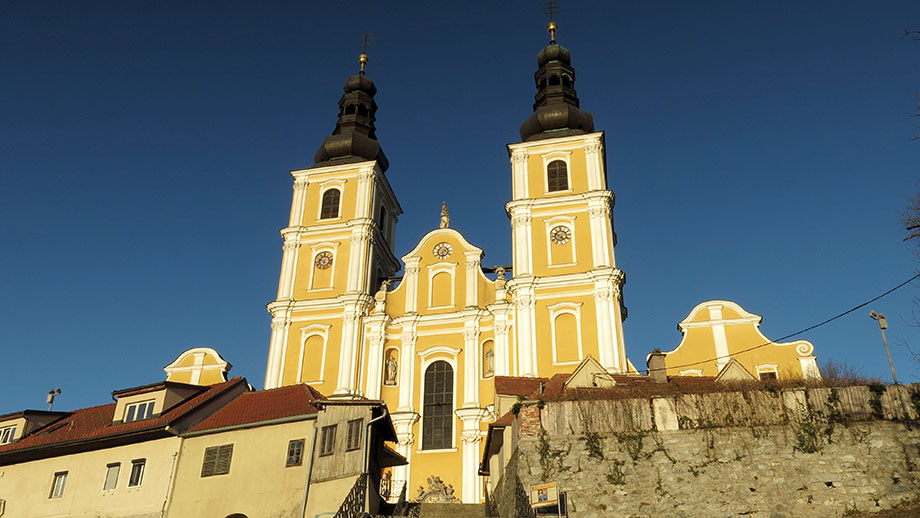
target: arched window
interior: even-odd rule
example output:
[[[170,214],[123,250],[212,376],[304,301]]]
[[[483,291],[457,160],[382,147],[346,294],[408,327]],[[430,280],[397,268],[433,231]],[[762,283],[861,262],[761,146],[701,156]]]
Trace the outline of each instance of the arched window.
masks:
[[[345,110],[345,114],[354,114],[356,110],[356,106],[353,104],[351,104],[347,106]]]
[[[325,219],[338,217],[339,213],[340,191],[337,189],[328,189],[323,195],[322,199],[320,219]]]
[[[549,85],[552,86],[558,85],[560,84],[560,80],[559,76],[555,75],[551,75],[549,79]]]
[[[432,363],[426,370],[424,380],[424,397],[422,443],[422,450],[445,449],[452,447],[453,425],[452,405],[453,395],[453,369],[447,361],[440,360]]]
[[[567,171],[567,167],[565,162],[561,160],[554,160],[547,165],[547,180],[548,192],[568,190]]]
[[[387,231],[387,218],[386,220],[387,213],[385,207],[381,205],[380,210],[379,221],[378,223],[380,231],[384,238],[386,239],[388,238]]]

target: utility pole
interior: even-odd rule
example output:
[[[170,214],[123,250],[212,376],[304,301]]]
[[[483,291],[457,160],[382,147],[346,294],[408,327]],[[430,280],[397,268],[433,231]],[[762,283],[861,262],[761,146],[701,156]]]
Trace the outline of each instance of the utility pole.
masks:
[[[884,314],[877,313],[873,309],[868,316],[878,322],[880,329],[884,346],[890,367],[894,384],[898,386],[898,382],[887,342],[885,331],[888,327],[887,321]]]

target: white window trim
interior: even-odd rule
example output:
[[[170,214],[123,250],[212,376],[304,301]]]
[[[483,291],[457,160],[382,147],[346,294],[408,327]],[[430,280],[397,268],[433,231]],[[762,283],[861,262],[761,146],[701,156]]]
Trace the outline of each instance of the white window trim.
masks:
[[[683,370],[680,370],[679,373],[680,376],[694,376],[701,377],[702,375],[702,369],[687,369]]]
[[[118,480],[121,474],[120,472],[121,464],[122,463],[118,462],[113,463],[107,463],[103,482],[103,486],[102,493],[111,493],[117,490],[117,486]],[[111,468],[117,468],[117,471],[115,475],[115,481],[113,486],[110,490],[105,487],[108,477],[108,473]]]
[[[148,400],[140,401],[133,403],[127,404],[125,407],[124,413],[122,417],[122,422],[124,423],[141,421],[147,419],[153,418],[155,414],[154,415],[153,409],[155,405],[155,399],[150,399]],[[132,408],[136,409],[142,405],[148,405],[149,404],[151,409],[149,417],[139,417],[139,415],[135,410],[135,415],[133,420],[129,421],[127,419],[129,412]]]
[[[428,299],[427,303],[428,309],[443,309],[455,307],[456,303],[455,297],[456,291],[456,269],[458,263],[450,262],[440,262],[427,266],[428,272]],[[449,273],[450,279],[450,304],[445,306],[432,306],[433,288],[433,279],[435,275],[443,272]]]
[[[577,265],[577,255],[576,242],[575,223],[576,217],[560,215],[555,217],[544,220],[547,251],[547,268],[557,268],[575,266]],[[553,228],[560,225],[568,228],[571,234],[570,242],[572,249],[572,262],[568,263],[552,264],[552,248],[553,245],[550,232]]]
[[[131,461],[131,468],[128,474],[128,478],[126,486],[127,488],[132,489],[139,488],[143,486],[143,484],[146,472],[146,458],[139,459],[135,459]],[[131,485],[131,479],[136,465],[141,465],[140,481],[135,485]]]
[[[11,425],[0,428],[0,445],[4,444],[8,444],[14,442],[16,438],[16,431],[17,425]],[[2,438],[7,431],[9,431],[9,434],[5,441]]]
[[[68,476],[69,471],[62,471],[53,473],[52,483],[52,487],[48,498],[53,499],[62,498],[66,489],[66,484]],[[60,478],[62,481],[59,494],[56,490],[57,488],[57,482]]]
[[[555,150],[550,152],[540,155],[543,163],[542,170],[544,189],[544,195],[553,195],[573,192],[572,183],[571,179],[572,175],[571,159],[572,151]],[[568,189],[553,191],[549,191],[548,186],[548,167],[549,163],[556,160],[560,160],[566,163],[566,167],[567,181]]]
[[[307,291],[315,292],[322,291],[330,291],[334,289],[335,274],[338,261],[337,252],[340,242],[331,242],[328,241],[310,244],[311,251],[309,267],[310,274],[308,282]],[[323,252],[330,252],[333,256],[331,270],[330,274],[332,281],[331,285],[326,288],[313,288],[314,275],[316,271],[315,261],[318,254]]]
[[[578,352],[577,358],[584,359],[581,326],[580,309],[583,303],[565,302],[561,302],[547,307],[550,313],[551,332],[552,340],[552,359],[553,365],[565,365],[580,364],[581,360],[568,361],[562,362],[558,361],[557,345],[556,340],[556,319],[559,315],[566,314],[570,314],[574,316],[576,321],[576,337]]]
[[[457,451],[456,439],[457,433],[457,417],[453,421],[451,431],[451,448],[433,449],[426,450],[422,449],[423,442],[425,387],[425,376],[428,366],[437,361],[446,361],[452,366],[453,382],[453,393],[451,414],[455,416],[458,405],[458,399],[460,391],[458,385],[458,356],[463,349],[442,345],[427,348],[417,353],[421,360],[420,371],[421,375],[419,409],[418,448],[416,453],[433,453]]]
[[[317,222],[328,222],[337,221],[342,219],[342,210],[344,201],[346,180],[342,179],[332,179],[319,183],[320,189],[318,203],[318,209],[315,218]],[[340,193],[340,196],[337,216],[332,218],[321,218],[322,213],[323,197],[326,191],[331,189],[338,189]]]
[[[313,336],[321,336],[323,341],[320,368],[320,372],[321,378],[324,377],[325,369],[325,363],[327,350],[329,329],[331,329],[331,325],[321,324],[312,324],[301,328],[300,347],[296,382],[310,384],[320,384],[324,383],[324,379],[314,380],[303,380],[303,363],[305,355],[305,344],[308,339]]]
[[[779,377],[778,369],[779,365],[777,364],[762,364],[760,365],[756,365],[755,368],[756,376],[759,381],[761,373],[767,373],[771,372],[775,374],[778,381]]]

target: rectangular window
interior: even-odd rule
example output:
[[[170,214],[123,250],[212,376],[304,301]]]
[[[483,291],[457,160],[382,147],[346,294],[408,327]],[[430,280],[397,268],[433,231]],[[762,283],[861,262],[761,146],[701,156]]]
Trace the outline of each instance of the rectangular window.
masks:
[[[325,456],[333,454],[334,449],[336,425],[329,426],[322,427],[322,434],[320,452],[320,456]]]
[[[7,444],[12,442],[15,436],[16,426],[9,426],[4,428],[0,428],[0,445]]]
[[[225,474],[229,473],[231,458],[232,456],[233,444],[210,447],[205,449],[204,457],[201,474],[202,477]]]
[[[59,498],[63,496],[64,491],[67,477],[68,473],[66,470],[62,472],[58,472],[54,474],[52,488],[48,498]]]
[[[761,381],[765,381],[776,380],[777,376],[776,372],[772,371],[768,371],[764,372],[760,372],[759,374],[759,378]]]
[[[127,423],[142,420],[150,418],[153,414],[154,401],[152,400],[130,404],[126,408],[125,414],[123,422]]]
[[[111,491],[115,490],[117,485],[117,481],[120,471],[120,463],[107,464],[106,475],[105,477],[103,491]]]
[[[300,466],[302,462],[305,440],[303,439],[296,440],[290,440],[288,449],[286,465],[287,467],[296,466]]]
[[[128,483],[128,487],[136,487],[141,485],[143,481],[143,477],[145,469],[146,459],[137,459],[132,461],[132,466],[130,475]]]
[[[356,450],[361,447],[361,443],[363,419],[358,419],[354,420],[348,421],[346,444],[346,451]]]

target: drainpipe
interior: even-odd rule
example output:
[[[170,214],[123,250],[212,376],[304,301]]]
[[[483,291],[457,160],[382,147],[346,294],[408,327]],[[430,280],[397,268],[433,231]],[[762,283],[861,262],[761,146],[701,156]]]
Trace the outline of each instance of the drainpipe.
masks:
[[[169,480],[167,484],[167,494],[161,507],[160,518],[165,517],[171,503],[171,497],[174,490],[178,467],[179,462],[179,458],[184,440],[183,437],[179,436],[177,431],[168,425],[164,429],[178,438],[178,446],[172,457],[172,463]]]
[[[309,490],[312,474],[313,460],[315,452],[315,448],[317,432],[317,419],[313,423],[314,427],[311,442],[310,456],[308,462],[304,493],[303,497],[301,513],[301,517],[304,518],[305,516],[308,499]]]
[[[388,415],[388,409],[384,404],[383,408],[384,412],[379,416],[370,420],[366,425],[366,428],[364,440],[364,471],[363,475],[367,481],[369,473],[369,439],[371,426],[376,422],[381,420]],[[364,504],[364,512],[368,513],[369,488],[368,486]]]

